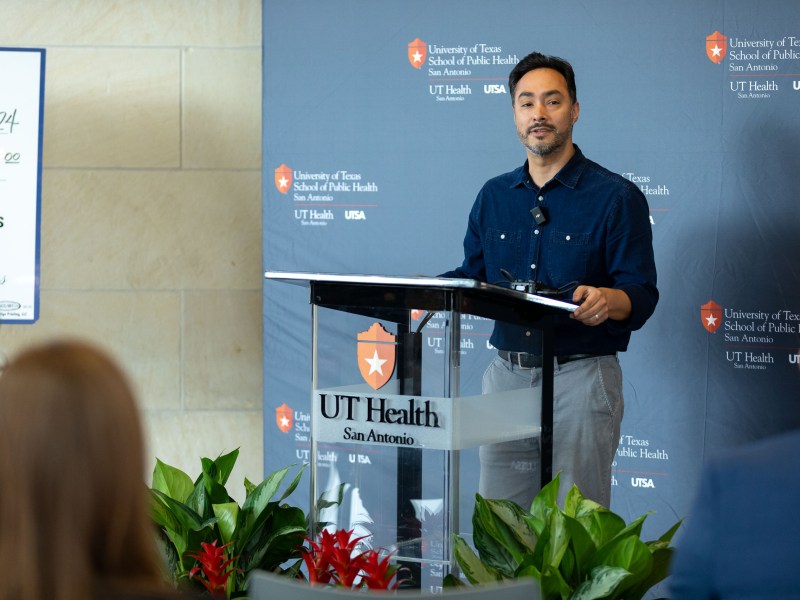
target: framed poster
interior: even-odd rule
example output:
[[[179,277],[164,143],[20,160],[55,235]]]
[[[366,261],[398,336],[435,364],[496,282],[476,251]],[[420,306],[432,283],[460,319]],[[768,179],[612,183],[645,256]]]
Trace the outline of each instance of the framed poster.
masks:
[[[39,285],[42,153],[42,136],[44,93],[45,49],[0,48],[0,323],[32,324],[39,318]]]

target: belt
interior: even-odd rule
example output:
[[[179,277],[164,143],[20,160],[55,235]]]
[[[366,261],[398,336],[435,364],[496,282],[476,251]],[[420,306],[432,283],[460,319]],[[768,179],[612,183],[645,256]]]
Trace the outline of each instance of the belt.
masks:
[[[533,354],[514,352],[499,350],[498,354],[502,359],[506,360],[519,367],[528,369],[533,368],[541,368],[543,363],[542,356]],[[572,354],[570,355],[560,355],[556,356],[556,362],[560,365],[579,360],[584,359],[610,355],[611,354]]]

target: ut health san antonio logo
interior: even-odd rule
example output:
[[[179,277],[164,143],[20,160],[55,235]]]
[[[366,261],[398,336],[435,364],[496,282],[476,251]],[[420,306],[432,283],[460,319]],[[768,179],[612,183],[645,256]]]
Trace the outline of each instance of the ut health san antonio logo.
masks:
[[[280,193],[285,194],[291,189],[292,183],[292,176],[293,174],[292,169],[284,164],[280,164],[282,165],[274,170],[274,182],[277,189]]]
[[[275,415],[276,423],[278,427],[283,433],[287,433],[291,430],[293,423],[293,412],[291,408],[284,403],[280,406],[276,408]]]
[[[366,383],[376,390],[380,389],[388,382],[394,371],[396,362],[396,337],[384,329],[377,321],[366,331],[357,334],[357,357],[359,370]]]
[[[710,333],[715,333],[722,323],[723,311],[722,307],[710,299],[709,302],[701,306],[700,313],[702,323],[705,329]]]
[[[717,31],[706,37],[706,53],[709,59],[716,64],[720,63],[724,59],[727,48],[727,37],[718,31]]]
[[[414,68],[419,69],[424,65],[426,59],[427,49],[427,44],[418,38],[408,44],[408,51],[407,53],[409,62]]]

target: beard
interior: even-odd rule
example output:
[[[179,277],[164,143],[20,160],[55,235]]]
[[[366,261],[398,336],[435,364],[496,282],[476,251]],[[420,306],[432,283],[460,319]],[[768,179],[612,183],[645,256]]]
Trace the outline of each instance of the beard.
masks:
[[[534,155],[545,156],[563,148],[570,138],[572,128],[571,124],[566,131],[559,131],[555,126],[543,126],[554,134],[551,142],[529,142],[528,135],[536,128],[542,128],[542,126],[534,127],[530,127],[523,131],[518,129],[518,136],[523,145]]]

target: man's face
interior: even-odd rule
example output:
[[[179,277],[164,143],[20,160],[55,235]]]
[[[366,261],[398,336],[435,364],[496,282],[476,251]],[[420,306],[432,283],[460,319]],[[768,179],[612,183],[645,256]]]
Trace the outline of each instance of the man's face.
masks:
[[[562,150],[572,142],[572,127],[578,117],[579,105],[571,102],[565,78],[557,71],[547,68],[541,68],[526,73],[519,81],[516,87],[513,107],[515,123],[518,135],[524,146],[533,154],[543,156]]]

